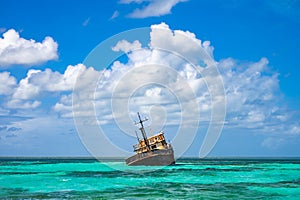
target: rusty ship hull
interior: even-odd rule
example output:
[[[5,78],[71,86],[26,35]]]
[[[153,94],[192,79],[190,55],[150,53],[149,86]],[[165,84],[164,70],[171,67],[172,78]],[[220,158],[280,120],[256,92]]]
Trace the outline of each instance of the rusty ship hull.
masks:
[[[149,166],[164,166],[171,165],[175,164],[174,153],[172,148],[169,149],[159,150],[148,152],[140,153],[130,157],[125,160],[127,165],[132,166],[142,166],[140,165]]]

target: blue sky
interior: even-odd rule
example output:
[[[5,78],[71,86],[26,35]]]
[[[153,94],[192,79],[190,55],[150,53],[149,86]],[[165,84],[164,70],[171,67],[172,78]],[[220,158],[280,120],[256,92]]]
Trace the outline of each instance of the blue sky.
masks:
[[[207,88],[201,86],[200,74],[189,68],[182,60],[152,49],[166,43],[166,47],[185,56],[181,51],[191,39],[202,42],[200,46],[214,59],[223,83],[226,100],[226,115],[220,137],[209,156],[299,156],[300,148],[300,63],[299,59],[300,33],[300,1],[294,0],[281,1],[277,0],[251,1],[220,0],[206,1],[155,0],[85,1],[5,1],[1,1],[0,22],[0,156],[85,156],[89,155],[84,145],[93,153],[93,144],[86,141],[77,118],[74,122],[73,116],[89,115],[88,109],[78,108],[72,99],[73,89],[82,85],[76,85],[76,79],[81,76],[96,80],[106,72],[105,77],[98,82],[95,91],[96,124],[89,124],[88,127],[101,127],[109,140],[130,154],[131,146],[137,140],[131,135],[122,133],[131,130],[134,134],[134,126],[124,127],[111,110],[104,109],[111,106],[113,92],[110,89],[117,85],[127,85],[129,88],[121,88],[119,94],[130,89],[130,83],[121,77],[131,72],[132,79],[139,72],[134,70],[139,63],[148,64],[145,60],[155,58],[157,63],[178,66],[174,67],[185,79],[188,85],[195,93],[201,115],[196,135],[184,156],[198,156],[210,119],[214,102],[208,101],[211,97]],[[127,109],[134,120],[133,112],[144,111],[146,117],[152,112],[160,117],[151,116],[152,129],[156,131],[163,127],[170,140],[174,139],[179,122],[177,101],[173,94],[177,87],[167,89],[170,85],[154,84],[138,88],[133,88]],[[111,52],[122,51],[122,57],[113,61],[107,71],[101,71],[108,66],[86,65],[91,51],[105,40],[112,41],[115,35],[125,31],[145,27],[143,34],[130,35],[131,41],[123,42],[104,52],[98,52],[99,59],[105,60]],[[169,38],[158,31],[158,27],[174,34],[173,43],[167,44]],[[175,37],[175,29],[187,39],[182,45]],[[89,87],[89,82],[83,82],[85,88]],[[147,73],[142,75],[147,79],[151,76]],[[195,130],[191,125],[185,130]],[[116,101],[115,105],[124,103]],[[164,116],[166,121],[162,123]]]

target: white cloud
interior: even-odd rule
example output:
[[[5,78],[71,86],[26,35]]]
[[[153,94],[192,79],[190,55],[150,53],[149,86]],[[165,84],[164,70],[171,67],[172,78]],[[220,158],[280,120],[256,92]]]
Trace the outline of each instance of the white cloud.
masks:
[[[147,89],[145,93],[145,96],[148,97],[158,97],[162,94],[161,93],[162,88],[158,87],[154,87],[154,88]]]
[[[0,38],[0,66],[5,67],[16,64],[21,65],[35,65],[40,64],[46,62],[50,60],[56,60],[58,57],[57,51],[58,45],[50,36],[46,37],[41,43],[36,41],[32,39],[28,40],[20,37],[19,33],[14,30],[15,29],[11,29],[3,34],[3,38]]]
[[[83,64],[79,64],[75,66],[69,66],[65,72],[63,77],[63,83],[69,83],[67,84],[61,84],[61,86],[66,85],[72,85],[72,89],[73,93],[69,93],[68,95],[63,95],[60,100],[53,106],[53,110],[60,114],[62,118],[63,117],[73,117],[73,115],[83,117],[94,116],[94,112],[93,108],[87,108],[90,103],[94,101],[94,92],[95,88],[92,83],[93,81],[98,79],[101,74],[98,70],[97,72],[93,67],[86,68]],[[63,87],[57,87],[60,88],[65,88]],[[69,92],[71,89],[69,87]]]
[[[11,77],[9,72],[3,72],[1,73],[0,74],[0,95],[7,95],[12,93],[14,88],[15,88],[17,84],[16,82],[16,78],[12,76]]]
[[[43,72],[40,70],[34,70],[32,69],[28,71],[26,78],[20,80],[18,88],[16,90],[13,95],[13,99],[22,99],[24,100],[36,98],[39,93],[41,88],[40,89],[39,85],[31,84],[31,80],[34,76],[34,74],[37,74]]]
[[[257,62],[247,63],[240,63],[237,61],[229,58],[219,62],[218,66],[223,79],[226,92],[227,106],[227,120],[229,121],[229,125],[234,126],[247,127],[251,128],[256,127],[264,128],[262,126],[272,122],[283,122],[286,118],[286,114],[283,110],[278,108],[278,105],[281,100],[279,87],[278,74],[270,70],[268,66],[268,60],[264,58]]]
[[[87,68],[82,64],[80,64],[73,66],[69,65],[63,74],[60,73],[47,68],[44,71],[31,69],[28,72],[26,77],[20,80],[17,85],[14,77],[8,77],[9,73],[4,73],[0,74],[0,76],[3,76],[3,81],[5,80],[10,83],[4,86],[0,87],[0,91],[5,93],[7,95],[11,94],[10,99],[7,103],[8,108],[22,108],[26,109],[31,108],[35,108],[41,105],[41,101],[36,99],[41,99],[43,95],[42,94],[57,92],[72,92],[73,88],[79,74],[84,74],[90,70],[92,74],[94,71],[93,69]],[[84,82],[80,83],[84,85]]]
[[[41,105],[41,101],[33,100],[14,99],[13,99],[7,103],[7,105],[9,108],[20,109],[34,109],[40,106]]]
[[[62,95],[59,102],[58,102],[53,106],[53,110],[60,114],[63,117],[70,117],[74,116],[72,114],[72,95],[70,94],[68,95]]]
[[[248,115],[246,119],[247,121],[248,122],[252,124],[253,123],[264,122],[265,120],[265,116],[266,118],[265,114],[257,110],[253,111],[252,110],[248,112]],[[256,124],[255,126],[257,126]]]
[[[44,91],[54,92],[63,91],[71,91],[73,88],[78,75],[87,69],[86,68],[83,64],[78,64],[74,66],[70,65],[68,66],[63,74],[61,74],[58,72],[54,72],[50,69],[45,69],[45,71],[41,71],[33,75],[30,80],[30,84],[37,86],[43,90]]]
[[[134,50],[141,48],[141,43],[137,40],[135,40],[135,41],[131,43],[125,40],[122,40],[120,41],[113,47],[112,48],[113,51],[122,51],[126,53],[127,53]]]
[[[187,0],[121,0],[120,3],[126,4],[135,3],[140,4],[144,2],[146,3],[146,6],[139,8],[135,9],[132,13],[131,12],[128,16],[132,18],[138,18],[157,17],[172,13],[171,12],[171,9],[176,5],[181,2],[185,2]]]
[[[53,71],[48,68],[43,71],[39,70],[34,70],[32,69],[28,71],[27,75],[24,79],[20,80],[19,85],[13,95],[13,99],[33,99],[39,96],[41,92],[51,92],[70,91],[73,89],[75,81],[76,81],[78,74],[86,70],[86,68],[83,64],[79,64],[75,66],[69,65],[63,74]]]
[[[200,57],[205,63],[209,59],[208,56],[212,58],[213,48],[208,40],[203,42],[201,40],[197,39],[195,34],[188,31],[176,30],[175,31],[171,30],[167,24],[162,23],[160,24],[150,26],[152,30],[150,34],[151,39],[150,46],[158,48],[166,49],[176,52],[174,53],[179,53],[184,57],[194,63],[198,63]],[[208,55],[203,54],[199,56],[199,52],[204,52]]]

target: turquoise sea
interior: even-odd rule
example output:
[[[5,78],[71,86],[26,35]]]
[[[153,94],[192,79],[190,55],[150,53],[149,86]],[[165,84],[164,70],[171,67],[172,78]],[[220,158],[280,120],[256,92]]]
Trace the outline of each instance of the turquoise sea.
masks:
[[[0,199],[286,199],[300,199],[300,159],[221,159],[194,159],[178,160],[176,165],[161,168],[157,167],[128,167],[122,160],[108,160],[100,162],[92,159],[0,159]],[[115,166],[121,170],[117,170],[110,166]]]

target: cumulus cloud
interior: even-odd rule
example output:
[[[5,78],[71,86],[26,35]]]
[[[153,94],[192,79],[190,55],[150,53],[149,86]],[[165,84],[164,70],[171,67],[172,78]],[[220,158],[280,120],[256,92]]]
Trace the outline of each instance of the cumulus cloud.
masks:
[[[93,81],[98,79],[101,74],[98,70],[97,72],[92,66],[88,68],[81,64],[74,67],[79,69],[75,75],[73,73],[73,79],[70,79],[70,76],[67,76],[66,80],[69,80],[72,85],[72,94],[70,93],[67,95],[63,95],[57,103],[53,106],[53,110],[59,113],[61,117],[73,117],[74,115],[79,116],[94,116],[94,111],[92,107],[87,109],[86,105],[88,105],[94,101],[94,92],[95,88],[93,85]],[[64,74],[68,74],[67,69]]]
[[[195,95],[201,111],[201,120],[206,121],[210,120],[210,111],[212,102],[210,94],[207,88],[206,83],[199,72],[188,63],[185,63],[177,57],[171,54],[153,49],[149,50],[134,51],[128,54],[129,60],[126,64],[116,61],[113,65],[111,69],[106,71],[96,92],[96,100],[101,108],[109,107],[110,103],[110,98],[116,87],[120,87],[118,91],[114,97],[121,97],[134,91],[130,99],[132,109],[135,105],[135,110],[144,110],[147,114],[150,110],[152,105],[163,105],[168,112],[170,117],[173,115],[175,121],[170,123],[177,124],[179,115],[176,114],[180,112],[177,100],[173,93],[179,90],[184,95],[182,88],[183,83],[176,81],[181,77],[188,85]],[[227,59],[220,62],[218,64],[224,83],[227,101],[227,113],[228,127],[262,127],[268,123],[275,120],[280,121],[285,118],[278,115],[281,112],[277,105],[279,89],[277,73],[267,73],[268,69],[268,63],[267,59],[263,58],[259,61],[240,65],[239,62],[232,59]],[[148,80],[154,83],[163,83],[164,86],[154,84],[148,87],[142,87],[135,91],[132,88],[138,88],[139,82],[139,76],[142,81]],[[177,70],[178,74],[169,76],[170,72],[162,66],[166,65],[171,66]],[[103,116],[111,116],[108,109],[97,109],[102,111]],[[151,66],[152,62],[161,65]],[[125,74],[130,74],[127,79]],[[144,69],[140,66],[146,66]],[[172,92],[168,91],[172,88]],[[135,116],[133,111],[132,116]]]
[[[79,64],[74,66],[70,65],[66,68],[65,72],[62,74],[56,71],[52,71],[52,70],[48,68],[44,70],[40,70],[30,69],[28,72],[26,77],[20,80],[17,85],[15,77],[10,77],[8,71],[0,74],[4,78],[0,81],[5,80],[8,84],[0,87],[2,93],[7,95],[11,94],[7,103],[8,108],[24,108],[22,109],[36,108],[40,106],[42,102],[36,99],[41,99],[42,94],[60,92],[70,92],[72,91],[78,75],[83,74],[87,71],[90,71],[83,64]]]
[[[187,0],[122,0],[119,2],[124,4],[137,3],[137,4],[146,3],[146,4],[144,7],[135,9],[133,12],[128,15],[128,17],[134,18],[138,18],[157,17],[172,13],[171,12],[171,9],[176,5],[181,2],[185,2]]]
[[[0,73],[0,95],[8,95],[12,93],[14,88],[16,87],[17,83],[16,78],[12,76],[11,76],[9,72],[4,72]]]
[[[78,64],[74,66],[70,65],[68,66],[63,74],[61,74],[58,72],[54,72],[50,69],[45,69],[44,71],[40,71],[36,73],[32,76],[30,80],[30,84],[35,85],[41,88],[45,91],[53,92],[64,91],[68,91],[72,90],[75,82],[79,74],[86,70],[86,67],[82,64]]]
[[[87,69],[83,64],[79,64],[74,66],[69,65],[66,69],[64,73],[62,74],[56,71],[52,71],[52,70],[48,68],[43,71],[41,70],[36,70],[32,69],[28,71],[27,75],[24,79],[20,80],[19,85],[13,95],[13,98],[22,99],[33,99],[37,97],[41,92],[51,92],[68,91],[72,90],[78,74]]]
[[[150,39],[151,37],[150,46],[158,48],[167,49],[181,54],[185,58],[190,60],[194,63],[198,63],[200,57],[205,63],[210,59],[207,57],[213,57],[213,48],[210,44],[210,41],[206,41],[202,42],[201,40],[197,39],[195,34],[188,31],[176,30],[171,30],[169,26],[165,22],[160,24],[152,25],[151,28]],[[202,52],[206,53],[207,55],[204,54]],[[202,53],[200,56],[199,53]]]
[[[122,51],[126,53],[127,53],[136,49],[142,48],[141,47],[141,43],[137,40],[135,40],[135,41],[131,43],[125,40],[122,40],[120,41],[113,47],[112,48],[113,51]]]
[[[74,116],[72,114],[72,95],[70,94],[68,95],[62,95],[59,101],[60,102],[58,102],[53,106],[53,110],[60,114],[62,118],[63,117],[70,117]]]
[[[36,97],[39,93],[40,92],[40,88],[39,85],[31,84],[30,80],[31,80],[34,75],[42,72],[41,70],[34,70],[32,69],[28,71],[26,78],[20,80],[18,88],[16,90],[13,95],[13,99],[32,99]]]
[[[41,101],[33,100],[14,99],[11,99],[8,103],[7,101],[7,106],[8,108],[19,109],[34,109],[40,106],[41,105]]]
[[[32,39],[28,40],[20,37],[19,33],[14,30],[15,29],[11,29],[3,33],[3,38],[0,38],[0,66],[5,67],[16,64],[19,65],[35,65],[40,64],[46,62],[50,60],[56,60],[58,57],[57,51],[58,45],[52,38],[48,36],[41,42],[37,42]]]
[[[230,121],[243,126],[247,124],[254,126],[262,125],[263,122],[269,121],[271,116],[278,119],[276,113],[279,112],[278,104],[280,101],[280,92],[279,88],[278,73],[272,72],[268,66],[268,60],[264,58],[257,62],[247,63],[240,63],[230,58],[219,62],[218,66],[223,78],[226,91],[227,103],[227,116]]]

